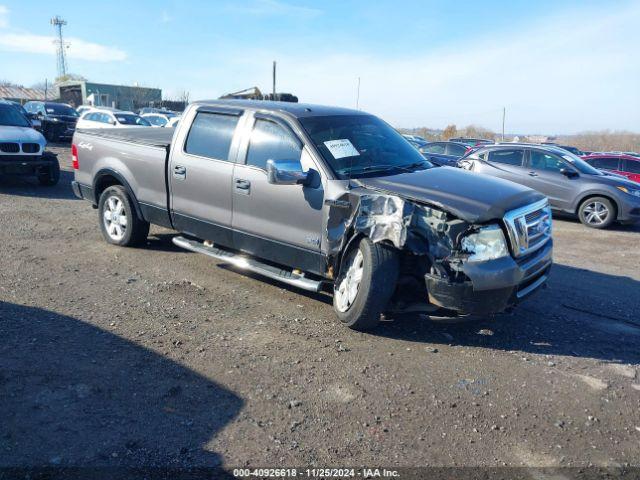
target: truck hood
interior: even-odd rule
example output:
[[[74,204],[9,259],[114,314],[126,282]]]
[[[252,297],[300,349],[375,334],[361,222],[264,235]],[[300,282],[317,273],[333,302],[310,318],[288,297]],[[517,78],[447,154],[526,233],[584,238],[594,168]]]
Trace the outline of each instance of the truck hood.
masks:
[[[437,208],[448,212],[469,223],[481,223],[501,219],[506,212],[545,199],[543,195],[527,187],[505,180],[450,167],[438,167],[410,173],[406,173],[384,177],[362,178],[354,181],[362,187],[384,193],[398,196],[415,202],[429,204]]]
[[[0,142],[36,143],[38,143],[42,146],[44,146],[46,142],[41,133],[30,127],[4,126],[0,126]]]

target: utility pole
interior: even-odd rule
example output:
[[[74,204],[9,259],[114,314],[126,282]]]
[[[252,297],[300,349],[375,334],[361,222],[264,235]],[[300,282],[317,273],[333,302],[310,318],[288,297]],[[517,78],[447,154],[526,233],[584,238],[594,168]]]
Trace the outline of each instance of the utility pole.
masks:
[[[50,22],[57,30],[57,40],[54,40],[54,42],[57,46],[57,63],[58,77],[62,77],[66,76],[67,70],[66,58],[65,51],[65,45],[63,40],[62,27],[68,23],[65,20],[58,16],[56,16],[51,18]]]
[[[275,102],[276,98],[276,61],[273,61],[273,74],[272,72],[273,78],[273,91],[272,89],[273,99]]]
[[[506,111],[506,107],[503,107],[502,126],[502,139],[503,143],[505,139],[505,121]]]
[[[358,77],[357,88],[356,106],[356,110],[360,109],[359,108],[359,104],[360,88],[361,79],[362,78]]]
[[[48,79],[45,79],[45,93],[44,98],[45,96],[45,101],[47,101],[48,87]]]

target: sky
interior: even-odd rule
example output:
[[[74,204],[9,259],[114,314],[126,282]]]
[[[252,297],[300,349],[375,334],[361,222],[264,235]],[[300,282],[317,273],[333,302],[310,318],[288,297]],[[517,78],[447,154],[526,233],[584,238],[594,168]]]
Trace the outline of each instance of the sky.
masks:
[[[320,1],[269,0],[185,0],[73,1],[0,0],[0,78],[28,86],[56,77],[54,30],[48,20],[58,14],[69,23],[63,28],[68,45],[68,70],[97,82],[162,87],[165,97],[175,97],[182,91],[188,91],[192,100],[211,98],[253,86],[270,93],[272,60],[278,64],[277,91],[295,94],[304,102],[356,108],[360,78],[359,108],[380,116],[397,127],[421,127],[442,128],[452,123],[460,127],[472,124],[500,131],[505,107],[507,133],[567,134],[593,130],[640,130],[640,1],[555,0],[415,1],[328,0]]]

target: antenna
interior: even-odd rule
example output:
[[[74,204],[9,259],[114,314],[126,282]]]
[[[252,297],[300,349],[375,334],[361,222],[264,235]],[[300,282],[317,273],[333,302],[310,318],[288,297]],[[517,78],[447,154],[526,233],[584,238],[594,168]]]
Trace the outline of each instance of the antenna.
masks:
[[[57,30],[57,39],[53,41],[57,47],[56,51],[57,61],[57,65],[58,77],[62,77],[66,76],[67,71],[67,67],[65,51],[65,44],[63,40],[62,27],[68,23],[66,21],[57,15],[51,18],[50,22]]]

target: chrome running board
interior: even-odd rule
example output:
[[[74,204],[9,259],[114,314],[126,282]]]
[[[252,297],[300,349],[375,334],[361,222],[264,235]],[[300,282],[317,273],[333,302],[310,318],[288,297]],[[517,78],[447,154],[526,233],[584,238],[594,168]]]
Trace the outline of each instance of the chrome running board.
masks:
[[[247,270],[258,274],[308,291],[319,292],[322,286],[322,281],[313,280],[305,277],[304,273],[298,274],[290,270],[280,268],[261,262],[257,259],[227,250],[220,249],[215,246],[208,246],[200,242],[177,236],[171,240],[178,247],[191,251],[204,254],[243,270]]]

